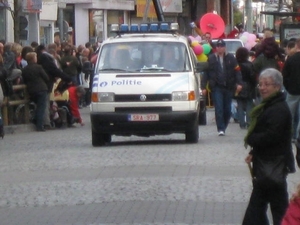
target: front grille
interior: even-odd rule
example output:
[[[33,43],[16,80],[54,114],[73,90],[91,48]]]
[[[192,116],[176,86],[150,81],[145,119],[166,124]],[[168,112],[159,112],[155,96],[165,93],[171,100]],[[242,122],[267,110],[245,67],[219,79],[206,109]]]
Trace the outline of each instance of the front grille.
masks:
[[[143,102],[160,101],[171,101],[172,99],[172,95],[170,94],[139,94],[137,95],[115,95],[115,102]]]
[[[116,107],[115,110],[115,112],[132,113],[151,113],[170,112],[172,111],[172,107]]]

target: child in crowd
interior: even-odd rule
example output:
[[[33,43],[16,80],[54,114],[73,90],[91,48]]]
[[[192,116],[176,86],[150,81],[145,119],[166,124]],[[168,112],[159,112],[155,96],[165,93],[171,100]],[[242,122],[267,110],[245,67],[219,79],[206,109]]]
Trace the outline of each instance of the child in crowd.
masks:
[[[290,201],[289,206],[282,221],[281,225],[299,225],[300,223],[300,184],[298,184],[296,191],[292,196],[291,200]]]
[[[72,86],[68,88],[69,96],[69,108],[72,115],[75,123],[80,123],[82,127],[84,124],[79,111],[79,101],[81,97],[85,95],[86,91],[85,91],[84,87],[80,86]]]

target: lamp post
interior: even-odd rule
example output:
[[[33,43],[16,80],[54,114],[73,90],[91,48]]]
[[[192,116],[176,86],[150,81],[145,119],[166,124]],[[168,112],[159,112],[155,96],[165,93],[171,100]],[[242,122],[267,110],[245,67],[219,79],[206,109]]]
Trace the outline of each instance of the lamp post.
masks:
[[[20,28],[19,30],[20,18],[21,2],[21,0],[14,0],[14,6],[13,17],[14,29],[13,27],[14,33],[14,42],[19,43],[20,41]]]
[[[253,19],[252,4],[252,0],[246,0],[245,3],[245,12],[247,20],[246,21],[246,25],[245,27],[247,32],[248,32],[252,33],[253,31]]]
[[[64,0],[59,0],[58,3],[58,19],[59,23],[58,21],[59,31],[60,42],[61,44],[64,40],[64,20],[63,9],[66,8],[66,4]]]

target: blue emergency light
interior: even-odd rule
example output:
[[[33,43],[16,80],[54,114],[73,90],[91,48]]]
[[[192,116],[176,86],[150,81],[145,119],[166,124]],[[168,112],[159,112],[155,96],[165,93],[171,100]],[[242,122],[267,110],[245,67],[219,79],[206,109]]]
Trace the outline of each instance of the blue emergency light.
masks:
[[[128,32],[129,31],[129,27],[128,24],[121,24],[120,29],[121,32]]]
[[[132,24],[130,28],[130,31],[133,32],[138,32],[139,30],[138,24]]]
[[[179,28],[178,23],[171,23],[165,22],[159,23],[144,23],[140,24],[140,26],[137,24],[133,24],[130,26],[127,24],[120,24],[122,25],[116,24],[112,24],[111,27],[111,32],[115,32],[120,35],[120,34],[133,33],[173,33],[177,31],[178,31]]]

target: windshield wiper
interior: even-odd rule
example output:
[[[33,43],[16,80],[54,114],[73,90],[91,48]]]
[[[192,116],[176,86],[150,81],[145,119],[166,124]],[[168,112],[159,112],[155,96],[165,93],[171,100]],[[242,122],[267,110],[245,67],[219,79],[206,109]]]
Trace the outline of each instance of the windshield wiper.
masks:
[[[97,71],[114,71],[129,72],[133,72],[133,71],[125,69],[115,68],[104,68]]]

